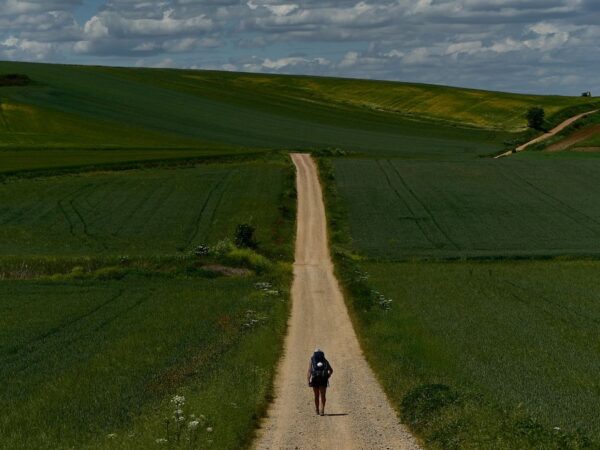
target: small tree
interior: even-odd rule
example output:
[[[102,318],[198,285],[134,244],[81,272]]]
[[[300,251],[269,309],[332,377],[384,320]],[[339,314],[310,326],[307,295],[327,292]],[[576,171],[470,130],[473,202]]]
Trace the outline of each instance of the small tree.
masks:
[[[545,116],[545,112],[543,108],[539,107],[530,107],[526,114],[526,118],[528,122],[528,126],[533,129],[540,130],[544,122]]]
[[[235,234],[235,243],[236,247],[241,248],[249,248],[254,249],[257,247],[257,243],[254,237],[254,234],[256,230],[254,226],[246,223],[242,223],[237,226]]]

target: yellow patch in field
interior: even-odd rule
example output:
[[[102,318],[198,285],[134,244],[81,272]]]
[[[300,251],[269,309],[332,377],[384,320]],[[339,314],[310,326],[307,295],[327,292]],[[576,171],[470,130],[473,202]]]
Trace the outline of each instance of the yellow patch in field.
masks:
[[[12,103],[7,103],[4,101],[0,102],[0,107],[3,112],[18,112],[30,114],[35,114],[35,109],[32,107],[27,105]]]

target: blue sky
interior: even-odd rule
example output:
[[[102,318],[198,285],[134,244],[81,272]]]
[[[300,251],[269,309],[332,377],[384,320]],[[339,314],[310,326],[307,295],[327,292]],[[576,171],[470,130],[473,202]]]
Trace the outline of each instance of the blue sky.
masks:
[[[258,72],[311,74],[423,82],[510,91],[577,95],[585,89],[600,93],[600,1],[594,0],[230,0],[0,0],[0,59],[91,64],[231,70]]]

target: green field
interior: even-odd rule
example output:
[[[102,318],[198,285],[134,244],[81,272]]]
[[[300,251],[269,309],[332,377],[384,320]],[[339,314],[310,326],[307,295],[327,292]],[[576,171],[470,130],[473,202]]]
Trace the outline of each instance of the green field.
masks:
[[[589,154],[526,152],[519,156],[499,160],[475,159],[468,161],[409,161],[402,159],[330,158],[321,160],[321,177],[327,186],[326,196],[334,254],[355,326],[370,361],[405,423],[423,440],[427,448],[451,449],[510,448],[563,449],[597,448],[600,444],[596,347],[600,330],[598,301],[600,285],[597,281],[600,223],[597,180],[600,166]]]
[[[596,106],[590,99],[511,94],[407,83],[183,70],[130,69],[0,62],[0,73],[23,73],[33,81],[23,86],[0,86],[0,373],[7,387],[0,392],[0,448],[152,448],[168,437],[168,448],[240,448],[246,446],[267,403],[287,317],[293,246],[295,195],[289,151],[314,151],[320,155],[338,155],[322,164],[334,251],[353,319],[369,359],[403,418],[430,448],[592,448],[600,446],[598,363],[598,262],[574,260],[600,254],[599,162],[591,154],[528,152],[498,161],[487,158],[528,139],[523,115],[530,106],[544,106],[549,125]],[[240,223],[256,226],[257,249],[235,249],[229,241]],[[180,434],[172,419],[174,394],[186,396],[185,427]],[[189,433],[190,414],[206,416],[196,433]],[[209,255],[195,256],[198,245],[208,245]]]
[[[157,439],[167,438],[165,419],[170,419],[174,408],[168,401],[177,393],[187,398],[185,414],[205,415],[206,421],[191,438],[196,441],[193,447],[209,448],[236,448],[246,442],[254,425],[255,417],[261,413],[270,384],[287,315],[286,293],[268,296],[254,287],[259,277],[215,278],[149,276],[139,272],[120,280],[0,281],[0,373],[4,386],[0,394],[2,439],[0,447],[15,449],[94,448],[152,448]],[[172,423],[169,439],[175,447],[190,448],[187,417],[180,445],[174,445],[176,427]]]
[[[49,164],[39,174],[15,172],[0,185],[0,375],[6,384],[0,395],[1,448],[21,449],[88,448],[148,448],[159,446],[157,440],[168,439],[170,448],[239,448],[247,445],[267,404],[287,318],[294,223],[294,172],[288,158],[243,156],[237,161],[221,162],[223,155],[215,154],[214,162],[176,164],[125,169],[122,164],[101,166],[83,171],[74,168],[62,174]],[[230,242],[239,223],[249,223],[256,227],[257,250],[237,249]],[[176,395],[186,396],[185,419],[180,429],[172,417],[175,407],[170,400]],[[190,431],[191,414],[202,417],[195,432]],[[194,252],[199,245],[207,245],[210,253],[199,257]],[[64,150],[72,156],[64,161],[77,163],[76,150]]]
[[[394,303],[389,311],[384,311],[375,304],[368,312],[364,303],[358,304],[355,311],[367,351],[389,395],[401,408],[404,419],[418,431],[433,448],[596,448],[600,443],[600,385],[597,378],[600,362],[596,355],[600,342],[600,282],[596,274],[600,268],[599,262],[513,262],[484,263],[365,263],[361,265],[369,275],[369,282]]]
[[[528,96],[434,86],[307,77],[290,77],[198,71],[130,69],[0,62],[0,73],[24,73],[34,81],[32,85],[0,88],[0,146],[9,149],[84,148],[88,149],[167,148],[171,150],[195,148],[206,150],[216,147],[232,150],[247,149],[316,149],[332,147],[360,153],[402,156],[406,158],[462,158],[496,153],[504,149],[504,142],[519,139],[515,131],[524,129],[523,114],[530,105],[544,105],[550,116],[565,108],[583,107],[591,101],[578,98]]]
[[[0,179],[10,177],[34,176],[71,172],[80,172],[84,170],[113,169],[122,169],[146,166],[167,165],[181,165],[188,163],[247,158],[252,159],[265,153],[252,150],[234,150],[215,147],[208,149],[162,149],[142,148],[108,149],[101,150],[73,148],[69,149],[57,149],[39,150],[22,148],[9,150],[0,150]]]
[[[600,190],[596,181],[600,175],[600,164],[595,160],[584,159],[564,160],[527,160],[506,158],[501,160],[477,160],[466,162],[432,162],[370,159],[334,160],[335,177],[340,196],[347,210],[352,237],[357,250],[368,257],[394,260],[418,257],[436,258],[577,255],[600,255],[600,204],[597,200]]]
[[[128,255],[163,255],[189,252],[202,243],[213,245],[224,238],[233,236],[237,224],[245,222],[258,224],[257,237],[264,245],[264,250],[273,254],[284,251],[286,257],[291,258],[291,244],[286,242],[283,249],[274,248],[273,244],[278,237],[279,200],[293,173],[286,163],[250,162],[239,164],[206,164],[191,168],[152,169],[109,172],[96,172],[29,179],[16,179],[0,185],[0,252],[4,255],[98,255],[105,254]]]

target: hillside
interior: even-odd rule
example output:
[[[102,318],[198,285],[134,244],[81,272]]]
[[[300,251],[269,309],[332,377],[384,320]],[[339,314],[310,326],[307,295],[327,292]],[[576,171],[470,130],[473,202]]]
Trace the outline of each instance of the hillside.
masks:
[[[522,113],[531,105],[543,105],[549,114],[586,102],[578,98],[526,96],[436,86],[343,79],[176,70],[135,69],[0,62],[0,74],[24,74],[33,81],[27,86],[5,86],[0,88],[0,146],[5,149],[112,149],[135,148],[213,150],[236,152],[242,149],[303,149],[340,148],[354,152],[411,158],[461,158],[494,153],[501,150],[505,141],[515,139],[510,131],[523,127]],[[128,159],[125,154],[115,159]]]

